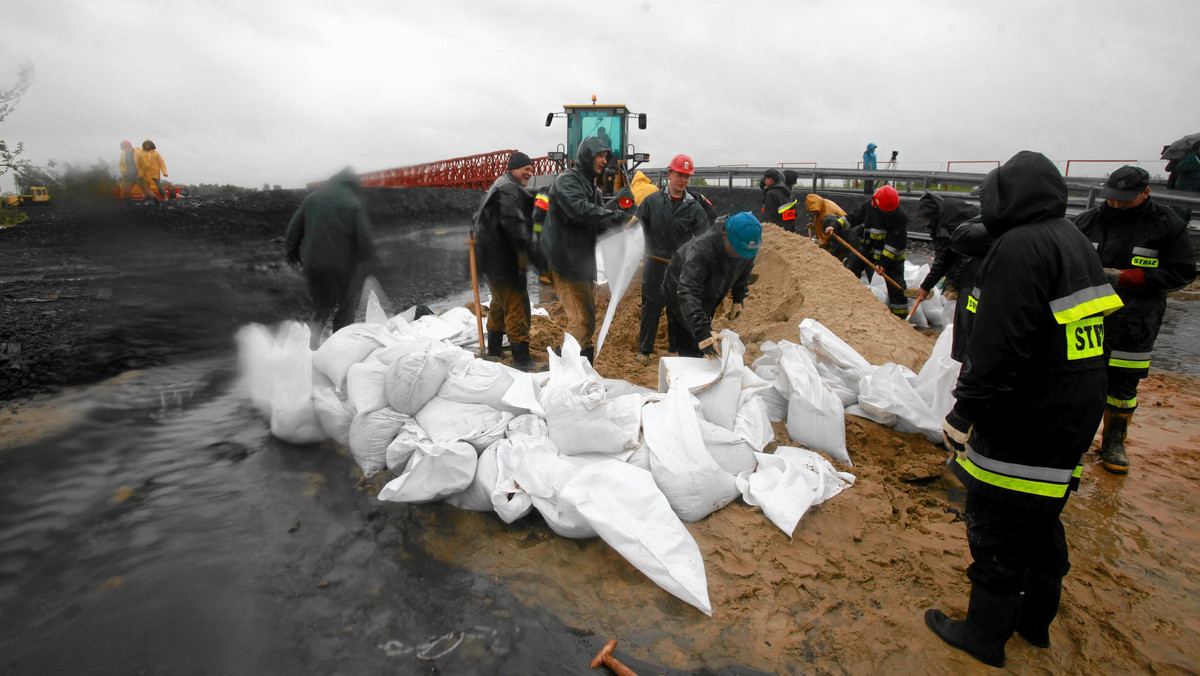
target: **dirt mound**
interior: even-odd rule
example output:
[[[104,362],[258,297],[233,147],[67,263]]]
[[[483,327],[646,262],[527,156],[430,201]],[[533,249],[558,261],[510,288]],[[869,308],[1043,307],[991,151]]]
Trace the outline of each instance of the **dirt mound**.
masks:
[[[730,322],[725,317],[730,305],[728,297],[713,324],[715,330],[729,328],[740,335],[747,348],[747,364],[760,356],[762,342],[786,340],[799,343],[799,322],[812,317],[848,343],[873,364],[893,362],[918,370],[931,352],[935,338],[917,332],[908,323],[895,317],[870,291],[835,259],[807,238],[767,224],[754,270],[759,276],[749,291],[742,316]],[[644,366],[635,361],[640,320],[640,272],[625,292],[595,366],[604,377],[623,379],[646,387],[657,388],[657,358]],[[549,319],[535,318],[530,341],[535,348],[560,345],[567,321],[558,303],[548,303]],[[665,314],[660,321],[655,354],[665,356],[667,347]],[[597,293],[598,327],[610,299],[605,285]]]

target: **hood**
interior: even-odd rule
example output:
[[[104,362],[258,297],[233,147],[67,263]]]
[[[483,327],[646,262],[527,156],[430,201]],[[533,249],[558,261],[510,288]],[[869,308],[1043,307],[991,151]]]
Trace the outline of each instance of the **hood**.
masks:
[[[942,198],[929,192],[925,192],[918,200],[917,214],[930,222],[931,227],[936,225],[939,213],[941,209]]]
[[[821,196],[810,192],[805,199],[805,206],[806,210],[815,212],[821,210],[823,206],[824,200]]]
[[[593,179],[596,177],[593,171],[593,165],[595,157],[602,152],[612,152],[604,141],[597,137],[591,136],[581,141],[576,155],[577,159],[576,166],[580,168],[583,174],[587,177]]]
[[[1063,217],[1066,213],[1067,199],[1067,187],[1064,179],[1054,163],[1040,153],[1022,150],[998,168],[989,173],[982,184],[981,209],[984,225],[995,238],[1017,226]]]
[[[361,187],[360,181],[357,175],[351,167],[346,167],[331,177],[329,183],[335,185],[343,185],[355,190]]]
[[[875,150],[878,146],[877,145],[873,143],[869,143],[867,147],[867,152],[871,152]]]
[[[949,244],[950,248],[959,253],[967,256],[982,257],[986,255],[993,241],[993,236],[982,223],[979,216],[966,221],[959,226],[951,236]]]

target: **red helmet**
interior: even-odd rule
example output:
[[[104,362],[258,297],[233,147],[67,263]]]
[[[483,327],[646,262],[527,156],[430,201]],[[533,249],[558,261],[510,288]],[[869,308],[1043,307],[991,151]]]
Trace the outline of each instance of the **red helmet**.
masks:
[[[889,212],[894,211],[899,207],[899,198],[898,193],[895,188],[889,185],[885,185],[874,192],[872,201],[872,205],[883,211]]]
[[[123,150],[132,149],[133,146],[132,146],[131,142],[127,140],[123,140],[120,145],[120,146]]]
[[[674,157],[667,168],[686,175],[694,175],[694,164],[691,158],[686,155],[681,154]]]

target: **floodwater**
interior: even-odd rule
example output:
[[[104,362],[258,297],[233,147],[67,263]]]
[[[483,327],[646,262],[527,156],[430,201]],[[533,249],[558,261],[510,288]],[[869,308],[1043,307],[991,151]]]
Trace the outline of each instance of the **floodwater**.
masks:
[[[80,393],[68,393],[54,408],[62,431],[0,454],[0,673],[175,674],[512,674],[583,674],[605,640],[583,627],[568,627],[545,609],[522,605],[503,585],[476,573],[436,561],[423,549],[424,522],[452,506],[381,503],[363,492],[350,457],[330,445],[297,446],[278,441],[238,388],[235,354],[130,374]],[[392,312],[421,302],[439,310],[468,298],[464,226],[435,224],[392,235],[378,244],[389,267],[379,274]],[[1200,317],[1194,301],[1172,301],[1157,365],[1180,364],[1195,369]],[[629,660],[640,673],[678,673]],[[719,673],[751,673],[733,666]]]

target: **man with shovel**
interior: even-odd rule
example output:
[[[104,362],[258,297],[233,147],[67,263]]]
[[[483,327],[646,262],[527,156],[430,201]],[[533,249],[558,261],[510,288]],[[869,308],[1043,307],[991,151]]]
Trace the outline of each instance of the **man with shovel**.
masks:
[[[511,350],[513,366],[523,371],[534,371],[540,366],[530,359],[530,329],[531,313],[526,276],[532,233],[532,211],[535,197],[525,189],[534,173],[533,163],[527,154],[517,151],[510,156],[505,173],[498,177],[489,189],[474,217],[479,253],[479,270],[486,278],[492,297],[487,319],[487,356],[497,358],[502,357],[502,342],[507,332]]]

